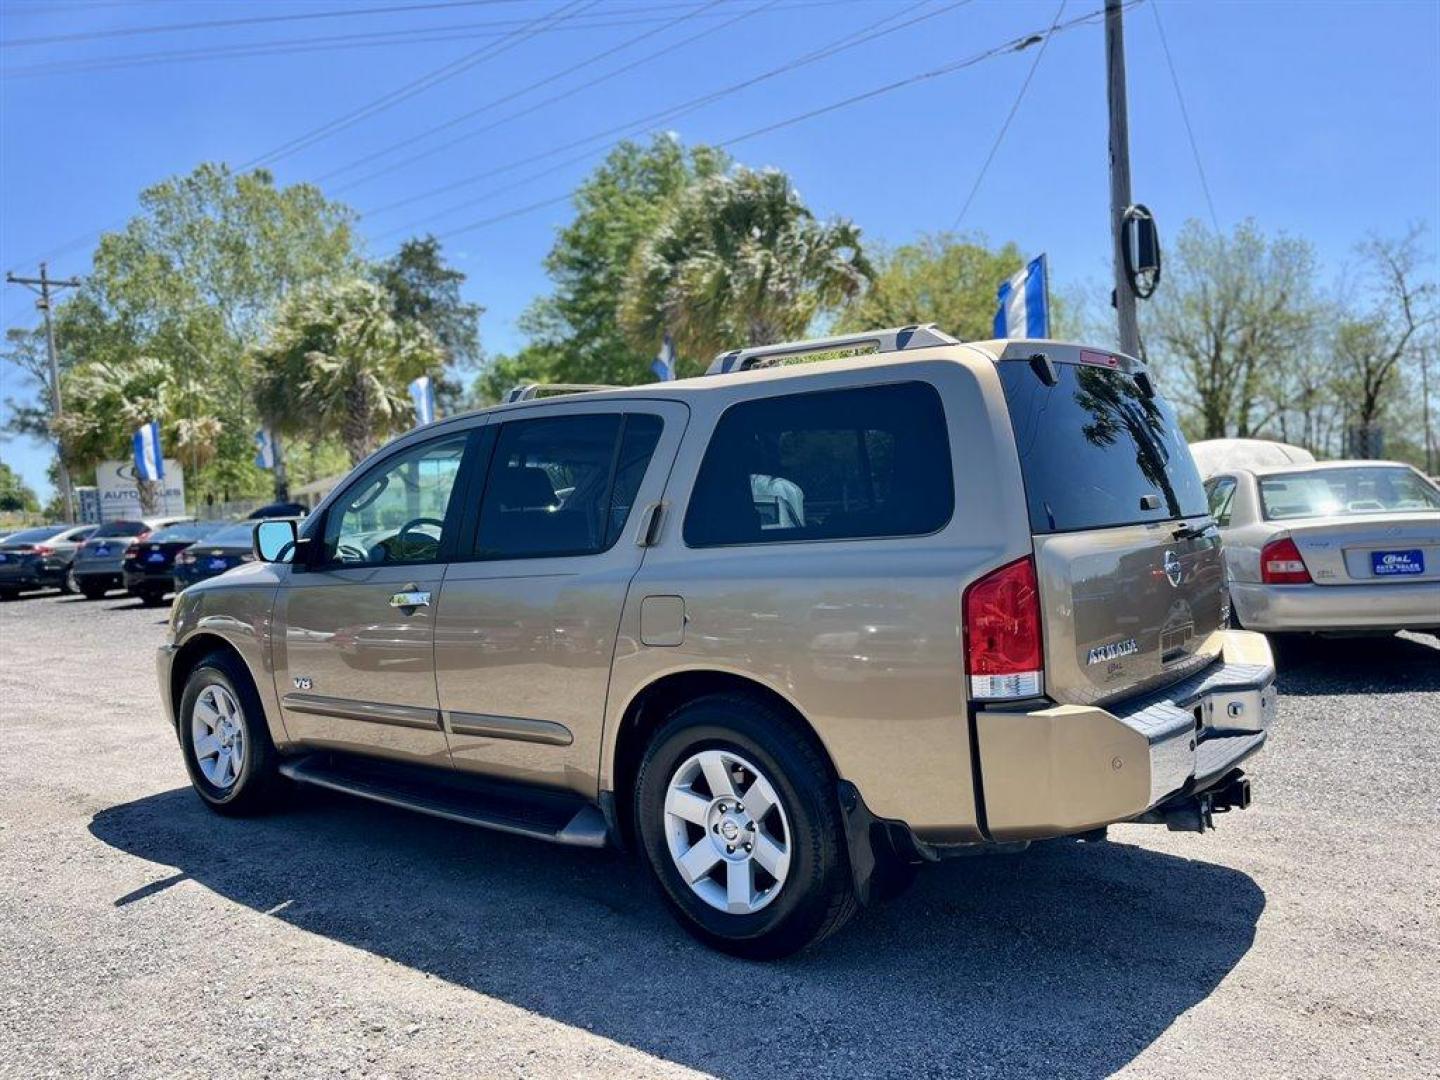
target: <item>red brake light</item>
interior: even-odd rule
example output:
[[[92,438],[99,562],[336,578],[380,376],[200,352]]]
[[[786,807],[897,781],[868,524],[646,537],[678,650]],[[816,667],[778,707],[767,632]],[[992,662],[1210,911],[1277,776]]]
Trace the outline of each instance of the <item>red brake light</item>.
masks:
[[[133,542],[139,542],[148,538],[151,534],[151,530],[147,529],[133,536]]]
[[[1287,537],[1267,543],[1261,551],[1261,581],[1268,584],[1310,584],[1312,580],[1298,549],[1291,538]]]
[[[44,557],[52,555],[56,552],[54,548],[46,545],[36,545],[33,550],[33,554]]]
[[[985,699],[1033,697],[1041,693],[1043,658],[1038,584],[1033,559],[1027,557],[1001,567],[972,584],[965,593],[962,605],[966,639],[966,663],[972,698]]]

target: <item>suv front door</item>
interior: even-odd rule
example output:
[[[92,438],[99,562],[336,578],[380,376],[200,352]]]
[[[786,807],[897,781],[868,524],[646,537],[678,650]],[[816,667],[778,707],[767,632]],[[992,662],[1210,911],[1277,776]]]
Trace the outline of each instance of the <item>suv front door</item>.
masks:
[[[648,401],[560,404],[492,420],[485,440],[490,449],[483,494],[473,532],[467,528],[468,557],[449,566],[437,615],[435,651],[439,696],[456,768],[498,778],[572,789],[594,798],[608,680],[624,598],[645,553],[636,536],[648,524],[647,508],[659,502],[689,413],[680,402]]]
[[[449,766],[448,747],[439,717],[433,654],[435,606],[462,510],[459,488],[470,432],[459,432],[407,447],[381,460],[350,483],[330,506],[312,542],[320,546],[303,568],[296,568],[277,595],[273,636],[275,676],[288,734],[295,740],[315,746]]]

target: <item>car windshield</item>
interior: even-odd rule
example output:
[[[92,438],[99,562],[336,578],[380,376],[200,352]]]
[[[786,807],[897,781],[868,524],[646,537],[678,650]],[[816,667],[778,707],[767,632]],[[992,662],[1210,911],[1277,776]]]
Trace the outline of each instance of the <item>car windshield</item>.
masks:
[[[206,543],[219,546],[239,546],[248,547],[252,544],[255,522],[248,521],[229,525],[206,537]]]
[[[160,543],[187,542],[193,542],[214,533],[223,526],[213,523],[189,523],[172,526],[162,529],[149,538],[151,542]]]
[[[46,526],[20,531],[5,538],[4,542],[8,544],[32,544],[41,542],[54,537],[64,530],[60,527]]]
[[[147,530],[145,523],[138,521],[115,521],[101,526],[94,534],[94,538],[121,537],[131,537],[139,535]]]
[[[1408,511],[1440,511],[1440,490],[1409,469],[1400,467],[1357,466],[1263,476],[1260,480],[1260,491],[1265,517],[1272,520],[1306,517],[1345,516]]]

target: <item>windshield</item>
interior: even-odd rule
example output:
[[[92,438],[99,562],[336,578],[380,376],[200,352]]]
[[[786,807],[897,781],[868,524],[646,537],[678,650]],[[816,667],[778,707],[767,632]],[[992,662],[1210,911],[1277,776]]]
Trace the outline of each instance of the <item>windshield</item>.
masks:
[[[151,542],[160,543],[185,542],[193,542],[214,533],[221,526],[216,523],[188,523],[162,529],[150,538]]]
[[[8,544],[34,544],[54,537],[64,530],[58,527],[37,527],[12,534],[3,541]]]
[[[1033,533],[1040,534],[1102,528],[1206,515],[1207,502],[1200,478],[1171,406],[1161,396],[1147,396],[1128,373],[1097,366],[1063,363],[1055,364],[1056,384],[1050,387],[1028,362],[1005,361],[999,367],[1023,473]]]
[[[139,521],[116,521],[101,526],[94,534],[94,538],[117,537],[128,537],[137,536],[146,531],[146,525]]]
[[[1294,473],[1269,475],[1260,478],[1260,491],[1265,517],[1271,520],[1324,516],[1346,516],[1403,511],[1440,511],[1440,491],[1409,468],[1386,466],[1354,466]]]

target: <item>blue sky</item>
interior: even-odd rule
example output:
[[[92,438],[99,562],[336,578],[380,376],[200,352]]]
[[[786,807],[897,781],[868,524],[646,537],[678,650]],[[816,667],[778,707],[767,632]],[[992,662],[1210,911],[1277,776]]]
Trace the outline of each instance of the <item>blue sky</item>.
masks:
[[[515,348],[519,312],[548,286],[540,263],[569,207],[562,202],[476,229],[465,226],[567,193],[603,155],[607,142],[590,143],[588,156],[531,181],[525,177],[586,147],[384,213],[378,208],[584,138],[764,72],[885,18],[941,13],[869,44],[754,86],[662,125],[688,141],[719,142],[988,49],[1053,23],[1056,0],[925,0],[491,0],[54,0],[0,0],[0,267],[33,274],[37,257],[126,220],[142,187],[211,159],[244,164],[450,64],[462,71],[274,162],[281,183],[318,179],[545,78],[553,82],[321,184],[360,211],[372,254],[388,253],[404,225],[437,232],[486,313],[481,330],[491,352]],[[1440,3],[1414,2],[1158,2],[1221,227],[1247,217],[1313,241],[1328,275],[1342,275],[1354,243],[1370,231],[1398,232],[1409,220],[1440,224]],[[815,211],[852,217],[872,239],[895,243],[953,225],[1036,53],[1031,47],[734,144],[738,161],[784,168]],[[1055,36],[961,226],[1047,254],[1058,287],[1102,280],[1108,272],[1106,138],[1102,29],[1097,22]],[[1134,190],[1171,237],[1185,218],[1209,216],[1149,0],[1126,13]],[[660,55],[601,84],[418,160],[414,155],[657,51]],[[11,439],[0,456],[42,490],[48,450]],[[37,318],[29,292],[11,285],[0,292],[0,326],[29,325]],[[54,257],[52,273],[84,274],[88,244]],[[260,19],[275,21],[138,33],[168,24]],[[269,53],[186,59],[181,52],[250,48]],[[1068,0],[1064,21],[1100,8],[1102,0]],[[94,64],[143,54],[148,62],[97,69]],[[4,396],[19,392],[16,372],[2,369]],[[393,163],[399,166],[347,189],[341,187]]]

